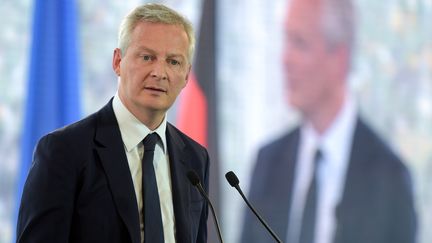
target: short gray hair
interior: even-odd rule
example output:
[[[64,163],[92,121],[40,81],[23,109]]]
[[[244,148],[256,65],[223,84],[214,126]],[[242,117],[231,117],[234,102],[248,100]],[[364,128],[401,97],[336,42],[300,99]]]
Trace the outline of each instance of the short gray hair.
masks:
[[[135,8],[124,18],[120,26],[118,37],[118,45],[121,50],[123,56],[130,44],[131,38],[131,34],[137,24],[141,21],[155,23],[160,23],[172,25],[179,25],[183,27],[186,33],[189,40],[188,55],[188,60],[190,64],[192,60],[195,47],[195,37],[193,28],[191,23],[187,19],[177,12],[161,4],[149,3],[150,4],[145,4]]]
[[[354,48],[356,36],[356,12],[354,8],[354,3],[350,0],[322,0],[322,13],[323,33],[330,46],[342,44],[346,44],[350,50]]]

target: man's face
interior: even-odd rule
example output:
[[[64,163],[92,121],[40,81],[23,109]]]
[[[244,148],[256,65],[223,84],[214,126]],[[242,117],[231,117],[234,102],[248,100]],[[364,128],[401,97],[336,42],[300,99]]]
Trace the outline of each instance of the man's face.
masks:
[[[285,36],[283,61],[286,83],[287,94],[290,104],[304,113],[312,113],[326,104],[336,90],[340,89],[340,77],[341,64],[340,53],[337,49],[331,48],[325,38],[322,28],[321,6],[318,0],[293,0],[290,6],[287,17],[285,21]]]
[[[190,69],[190,65],[187,58],[189,41],[186,33],[181,25],[170,25],[157,23],[143,22],[139,22],[133,30],[131,36],[130,44],[122,58],[120,49],[115,49],[113,60],[113,67],[120,79],[118,90],[119,95],[125,106],[137,117],[145,117],[148,115],[165,113],[170,108],[182,89],[185,87]]]

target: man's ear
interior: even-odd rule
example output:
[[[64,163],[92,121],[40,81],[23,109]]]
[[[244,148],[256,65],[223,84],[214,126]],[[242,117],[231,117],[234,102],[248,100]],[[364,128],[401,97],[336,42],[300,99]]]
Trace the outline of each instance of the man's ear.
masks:
[[[116,76],[120,76],[120,67],[122,56],[121,49],[117,48],[114,50],[112,62],[112,67],[115,72],[118,75]]]
[[[186,78],[185,86],[187,84],[190,77],[192,65],[189,65],[188,70],[186,74],[185,80]]]

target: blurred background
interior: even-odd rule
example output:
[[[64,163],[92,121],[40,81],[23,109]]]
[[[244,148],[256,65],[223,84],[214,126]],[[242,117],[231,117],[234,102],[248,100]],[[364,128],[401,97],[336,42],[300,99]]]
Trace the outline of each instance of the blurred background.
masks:
[[[225,242],[237,242],[241,228],[244,205],[240,197],[225,181],[224,175],[228,170],[236,171],[244,191],[248,192],[248,184],[258,148],[295,125],[298,121],[299,115],[288,106],[283,90],[283,78],[281,70],[281,52],[283,36],[282,24],[288,0],[215,0],[210,12],[203,12],[204,0],[169,0],[163,1],[153,1],[167,4],[185,15],[193,22],[198,35],[205,18],[212,18],[215,24],[212,50],[197,49],[203,59],[213,59],[215,68],[207,73],[212,81],[210,92],[214,95],[208,104],[213,107],[208,115],[208,129],[215,129],[208,138],[212,156],[214,173],[212,199],[216,202]],[[432,242],[432,231],[426,228],[432,224],[432,32],[430,25],[432,14],[432,0],[357,0],[358,24],[356,50],[350,78],[350,85],[361,111],[375,128],[404,160],[409,168],[414,179],[416,206],[419,219],[419,243]],[[29,86],[31,65],[39,60],[31,60],[33,33],[37,27],[33,22],[37,0],[0,0],[0,30],[0,243],[11,243],[14,238],[15,221],[20,183],[27,172],[30,161],[23,161],[23,140],[26,112],[39,112],[36,107],[31,111],[25,108],[30,96],[39,96]],[[111,66],[112,51],[117,47],[117,30],[122,17],[137,5],[149,1],[129,0],[77,0],[73,1],[57,0],[60,5],[64,3],[75,4],[76,28],[77,60],[80,118],[101,108],[116,91],[117,81]],[[180,98],[168,116],[171,123],[177,123],[183,97]],[[37,12],[44,16],[50,8],[41,8]],[[200,31],[202,35],[214,29],[207,27]],[[192,112],[195,107],[191,106],[185,110]]]

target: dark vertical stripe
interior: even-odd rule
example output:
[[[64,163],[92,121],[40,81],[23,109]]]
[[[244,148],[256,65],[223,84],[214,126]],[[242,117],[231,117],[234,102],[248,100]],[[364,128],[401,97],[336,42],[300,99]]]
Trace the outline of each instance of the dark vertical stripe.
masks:
[[[217,100],[216,65],[216,36],[217,24],[216,26],[217,6],[215,0],[205,0],[203,5],[200,28],[194,65],[194,69],[198,82],[204,93],[207,99],[207,141],[208,149],[211,161],[210,174],[210,197],[212,200],[217,211],[220,215],[221,209],[219,187],[220,176],[219,175],[218,130]],[[209,236],[208,241],[209,243],[218,242],[215,228],[213,225],[209,225]],[[207,223],[212,224],[211,219]],[[221,229],[223,234],[223,225]]]

